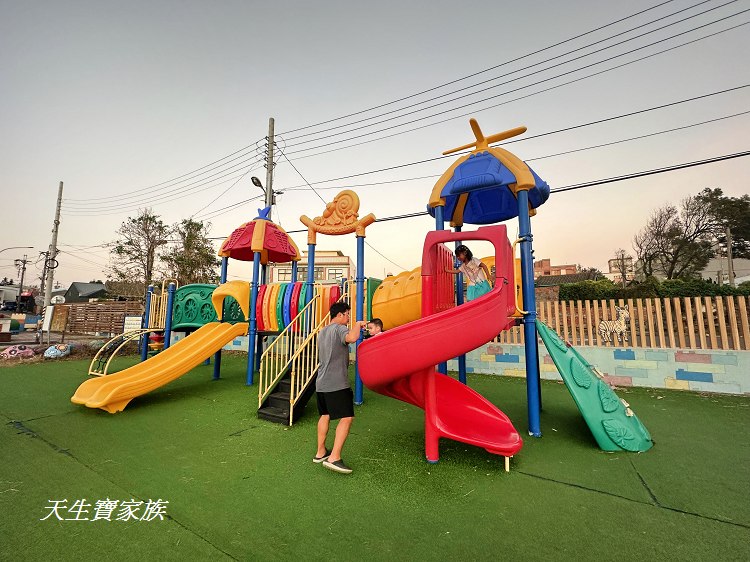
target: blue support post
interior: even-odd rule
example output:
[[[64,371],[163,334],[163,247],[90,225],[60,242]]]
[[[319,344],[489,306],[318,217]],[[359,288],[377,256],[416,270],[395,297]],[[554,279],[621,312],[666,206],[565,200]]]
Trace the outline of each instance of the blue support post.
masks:
[[[149,285],[147,289],[144,318],[142,325],[143,329],[147,329],[149,325],[151,301],[154,290],[154,285]],[[142,335],[141,352],[141,361],[146,361],[148,357],[148,332]]]
[[[168,349],[171,343],[172,315],[173,306],[176,289],[176,283],[169,283],[166,310],[166,314],[164,336],[164,344],[163,348],[164,350]]]
[[[307,289],[307,293],[306,304],[312,300],[313,296],[312,292],[314,284],[314,276],[315,254],[315,244],[308,244],[308,254],[307,275],[306,284],[308,285]]]
[[[220,350],[214,354],[214,361],[213,380],[217,380],[220,378],[221,362],[221,350]],[[228,274],[228,258],[223,256],[221,263],[220,284],[226,283]],[[224,310],[222,304],[222,320],[224,317]],[[207,359],[206,365],[210,363],[210,359]]]
[[[517,193],[519,224],[519,233],[521,252],[522,285],[524,310],[528,312],[523,318],[524,326],[528,414],[529,435],[541,438],[540,416],[541,406],[541,394],[537,336],[535,323],[536,319],[536,308],[534,288],[532,234],[528,203],[528,191],[522,190]]]
[[[458,307],[464,303],[463,276],[460,272],[456,277],[455,283],[456,283],[456,303]],[[467,384],[466,367],[466,355],[463,354],[458,357],[459,382],[463,384]],[[456,226],[454,230],[457,232],[461,232],[461,226]],[[461,241],[456,241],[455,246],[457,248],[461,245]]]
[[[435,207],[436,230],[441,231],[445,229],[444,224],[444,207],[442,206]],[[438,364],[437,369],[441,374],[447,375],[447,363],[443,362]]]
[[[298,280],[298,262],[293,260],[292,264],[291,281],[292,283],[296,283]]]
[[[365,240],[364,236],[357,236],[357,269],[356,282],[357,292],[356,315],[355,320],[360,321],[364,320],[363,316],[364,308],[364,244]],[[355,397],[354,401],[357,406],[363,404],[363,384],[359,374],[357,350],[363,339],[361,330],[359,337],[355,345]]]
[[[250,312],[248,336],[248,357],[246,383],[249,387],[254,381],[255,359],[256,352],[255,345],[255,339],[257,330],[256,305],[259,285],[260,271],[260,260],[261,256],[259,252],[254,252],[253,269],[253,276],[251,285]]]

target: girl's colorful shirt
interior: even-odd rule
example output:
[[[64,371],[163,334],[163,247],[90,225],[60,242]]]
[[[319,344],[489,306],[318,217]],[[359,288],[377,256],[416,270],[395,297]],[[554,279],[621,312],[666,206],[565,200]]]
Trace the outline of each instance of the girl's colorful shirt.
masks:
[[[474,285],[483,281],[488,281],[483,269],[481,269],[481,262],[482,261],[475,257],[467,263],[460,265],[458,269],[466,276],[469,285]]]

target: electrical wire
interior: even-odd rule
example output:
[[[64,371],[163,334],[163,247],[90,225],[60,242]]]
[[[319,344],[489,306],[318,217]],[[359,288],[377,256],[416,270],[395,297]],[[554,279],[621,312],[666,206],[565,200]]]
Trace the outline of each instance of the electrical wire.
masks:
[[[566,192],[586,188],[653,175],[675,171],[688,168],[710,164],[742,157],[750,156],[750,150],[735,153],[713,157],[705,159],[643,171],[637,172],[586,182],[550,189],[551,193],[555,193]],[[426,210],[409,213],[376,219],[376,222],[383,222],[387,221],[409,219],[424,216],[430,216]],[[308,232],[305,229],[287,231],[288,234],[301,233]]]
[[[324,204],[328,204],[325,200],[318,192],[306,179],[291,161],[288,157],[284,151],[281,151],[282,155],[287,161],[307,184],[312,191],[319,197]],[[402,270],[406,271],[406,269],[395,262],[383,254],[378,250],[371,245],[366,239],[365,244],[378,254],[389,262]]]
[[[639,172],[632,173],[599,180],[592,181],[551,189],[551,193],[555,193],[564,192],[621,181],[679,170],[718,162],[743,157],[750,155],[750,150],[719,156],[691,162],[680,164]]]
[[[229,191],[241,181],[246,175],[253,170],[249,170],[244,173],[233,183],[225,190],[217,196],[210,202],[202,207],[202,208],[195,212],[190,215],[190,220],[197,214],[211,206],[215,202]]]
[[[212,162],[201,167],[171,179],[155,184],[154,184],[122,194],[97,198],[71,199],[67,199],[70,201],[84,201],[108,199],[119,199],[128,193],[133,194],[144,191],[147,191],[164,185],[165,184],[179,180],[215,164],[231,157],[254,146],[254,143],[241,148],[230,154]],[[242,155],[237,158],[243,157]]]
[[[647,108],[604,118],[558,129],[503,142],[499,146],[526,141],[604,123],[680,105],[687,103],[741,90],[750,87],[750,83],[676,101]],[[381,172],[452,158],[471,152],[467,150],[462,152],[430,158],[359,173],[313,182],[313,185],[354,178]],[[305,184],[299,184],[286,189],[293,189],[304,187]]]
[[[63,216],[89,216],[118,215],[143,208],[156,206],[171,202],[209,190],[237,179],[238,175],[222,181],[217,182],[218,178],[207,184],[200,184],[193,187],[178,195],[161,197],[151,201],[145,205],[140,203],[135,205],[115,206],[106,207],[101,209],[67,209],[63,206]]]
[[[77,254],[68,251],[60,250],[57,254],[63,254],[71,256],[84,262],[93,265],[100,267],[106,268],[107,266],[106,264],[98,263],[87,259],[82,257]]]
[[[334,118],[286,131],[278,134],[283,135],[320,126],[326,124],[344,119],[404,101],[474,77],[496,69],[508,64],[516,62],[562,45],[643,14],[672,2],[674,0],[667,0],[635,13],[569,38],[537,50],[499,64],[424,90],[378,105]]]
[[[264,195],[258,195],[250,198],[213,211],[212,211],[204,216],[199,220],[205,221],[214,218],[226,210],[230,210],[238,207],[249,202],[264,198]],[[227,237],[223,237],[223,239]]]
[[[472,106],[557,79],[630,54],[718,22],[750,11],[747,9],[715,21],[629,51],[547,78],[472,102],[393,125],[376,130],[321,144],[296,150],[289,151],[290,155],[298,154],[354,140],[412,124],[443,115]],[[737,28],[750,23],[746,22],[736,26],[713,33],[615,66],[581,77],[517,98],[484,108],[473,110],[472,112],[444,119],[424,126],[402,131],[397,134],[402,134],[423,128],[429,127],[485,110],[493,108],[577,82],[603,74],[691,44]],[[297,145],[290,145],[291,149]],[[394,135],[378,139],[387,138]]]
[[[398,119],[485,92],[530,76],[536,75],[602,52],[679,24],[734,3],[739,0],[730,0],[722,4],[708,9],[698,13],[596,50],[524,75],[466,94],[393,117],[358,127],[332,134],[291,144],[290,146],[295,146],[328,138],[366,128]],[[332,128],[287,138],[288,141],[319,134],[396,113],[482,85],[535,67],[558,59],[644,27],[640,25],[606,38],[588,44],[519,69],[511,71],[464,88],[456,90],[413,104],[375,116]],[[698,3],[648,23],[650,24],[662,20],[710,1],[705,0]]]
[[[600,148],[652,137],[668,133],[687,129],[728,119],[745,115],[750,114],[750,110],[745,111],[712,119],[691,124],[618,140],[546,155],[533,157],[524,159],[525,162],[530,162]],[[439,178],[442,174],[429,175],[375,182],[346,185],[347,189],[382,185],[427,179]],[[303,184],[285,189],[284,192],[302,190],[307,189]],[[342,189],[342,186],[330,186],[326,187],[318,187],[317,189],[321,190]],[[455,158],[455,154],[450,156]]]
[[[70,211],[80,211],[103,210],[122,208],[127,208],[147,206],[157,201],[176,196],[180,198],[197,191],[203,191],[198,188],[206,187],[206,189],[231,181],[232,178],[216,184],[213,183],[223,178],[250,168],[260,163],[256,160],[235,170],[229,171],[229,168],[188,184],[182,185],[167,191],[154,193],[145,198],[136,201],[124,202],[121,204],[93,202],[90,204],[74,203],[72,204],[63,199],[63,208]],[[234,168],[245,163],[241,162],[230,168]],[[227,172],[222,175],[222,172]]]
[[[456,83],[464,80],[484,73],[500,67],[550,49],[603,29],[632,18],[667,4],[671,3],[671,0],[667,2],[662,2],[651,7],[640,11],[573,37],[514,59],[475,73],[417,93],[377,106],[351,114],[308,126],[290,130],[288,133],[310,128],[325,123],[342,119],[354,115],[364,113],[373,109],[390,105],[397,102],[412,98],[425,93],[436,90],[444,86]],[[228,161],[236,160],[246,155],[240,153],[258,146],[257,142],[246,146],[230,154],[180,176],[128,192],[123,193],[116,195],[93,198],[78,199],[76,198],[66,198],[66,201],[70,207],[75,206],[75,202],[84,202],[83,205],[89,205],[95,201],[108,201],[113,200],[121,203],[125,199],[143,197],[137,194],[162,186],[170,187],[169,183],[187,181],[188,177],[198,172],[202,175],[210,171],[224,166],[231,157],[239,154],[241,155]],[[643,24],[638,27],[644,27],[673,16],[677,14],[689,10],[706,2],[700,2],[686,8],[679,10]],[[611,37],[600,40],[587,46],[578,48],[571,52],[577,51],[597,43],[599,43],[632,31],[638,28],[632,28],[626,31],[616,34]],[[488,82],[484,81],[469,87],[470,88]],[[210,167],[221,162],[225,163],[210,169]],[[438,97],[450,96],[452,92]],[[722,5],[711,9],[717,9],[727,4]],[[692,17],[706,13],[702,12]],[[419,103],[424,103],[431,100],[427,100]],[[141,202],[139,206],[147,203]],[[557,58],[564,55],[558,55]],[[536,63],[534,66],[542,63]],[[343,124],[341,127],[347,126]],[[135,205],[135,201],[131,204]]]
[[[665,49],[625,63],[565,82],[534,92],[469,112],[442,119],[435,122],[423,125],[345,146],[333,148],[311,154],[295,157],[297,161],[308,158],[339,151],[395,137],[404,134],[424,129],[454,120],[466,117],[544,93],[606,73],[641,61],[703,40],[745,26],[750,22],[744,23],[698,38],[682,44]],[[299,151],[290,151],[289,155],[314,149],[310,147]],[[344,139],[328,144],[335,144],[348,140]],[[355,138],[367,136],[363,134]],[[430,118],[424,117],[419,120]],[[375,134],[377,132],[367,134]]]

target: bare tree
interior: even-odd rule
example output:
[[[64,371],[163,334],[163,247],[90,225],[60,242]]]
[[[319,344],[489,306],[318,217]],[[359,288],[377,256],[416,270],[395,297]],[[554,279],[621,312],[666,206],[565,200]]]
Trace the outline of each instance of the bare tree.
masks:
[[[111,273],[110,277],[115,281],[134,281],[143,284],[144,289],[153,281],[157,256],[157,250],[168,242],[169,229],[158,216],[149,209],[141,209],[136,217],[130,217],[123,223],[117,231],[118,239],[110,244]]]
[[[190,219],[185,219],[173,226],[172,231],[175,238],[175,243],[168,252],[161,256],[172,277],[177,279],[180,284],[197,283],[214,283],[218,281],[217,269],[221,263],[211,242],[208,238],[210,223],[204,223]]]
[[[610,261],[612,266],[610,269],[611,272],[619,273],[622,287],[625,288],[628,280],[628,275],[633,272],[633,257],[623,249],[619,248],[615,253],[615,258]]]
[[[669,279],[696,276],[706,265],[711,255],[711,239],[716,227],[715,220],[705,205],[695,197],[690,197],[681,201],[679,208],[673,205],[667,205],[654,211],[645,226],[635,237],[633,241],[639,262],[644,275],[662,275]]]

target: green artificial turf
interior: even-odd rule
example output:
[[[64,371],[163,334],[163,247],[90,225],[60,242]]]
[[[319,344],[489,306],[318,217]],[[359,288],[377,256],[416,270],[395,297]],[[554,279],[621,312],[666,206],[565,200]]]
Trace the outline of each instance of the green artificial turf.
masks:
[[[738,560],[750,557],[750,490],[747,467],[750,463],[750,398],[640,389],[619,390],[654,436],[655,448],[642,454],[600,452],[563,384],[543,382],[543,439],[528,438],[506,474],[502,459],[461,443],[441,440],[441,462],[434,466],[424,462],[423,411],[366,390],[366,404],[359,408],[343,457],[356,471],[350,476],[338,475],[312,463],[317,417],[312,402],[300,422],[290,428],[257,419],[257,387],[244,386],[244,356],[225,355],[221,381],[211,381],[212,367],[202,366],[169,385],[136,400],[116,415],[71,404],[69,398],[87,375],[83,361],[32,364],[0,369],[0,519],[0,560],[82,559],[95,556],[118,560],[153,559],[309,559],[313,560],[532,559],[600,559]],[[113,522],[42,521],[49,500],[86,499],[91,503],[97,499],[169,500],[165,521]],[[519,379],[469,374],[469,384],[501,407],[525,436],[525,383]],[[119,366],[131,365],[136,359],[124,358]]]

